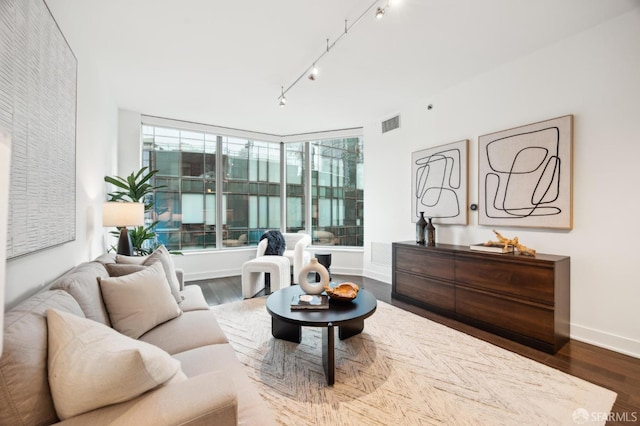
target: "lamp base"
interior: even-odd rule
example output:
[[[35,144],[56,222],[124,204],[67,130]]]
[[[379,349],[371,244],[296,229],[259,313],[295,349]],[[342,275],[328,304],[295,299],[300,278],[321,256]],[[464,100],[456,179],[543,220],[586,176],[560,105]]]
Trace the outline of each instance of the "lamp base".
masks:
[[[120,236],[118,242],[117,254],[128,256],[133,256],[133,248],[131,240],[127,228],[123,227],[120,232]]]

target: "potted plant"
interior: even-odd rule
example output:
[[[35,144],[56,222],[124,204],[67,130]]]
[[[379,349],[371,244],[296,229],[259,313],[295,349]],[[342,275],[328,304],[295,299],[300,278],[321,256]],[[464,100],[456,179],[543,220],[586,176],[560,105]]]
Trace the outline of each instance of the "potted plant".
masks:
[[[151,179],[159,170],[149,170],[146,166],[141,168],[138,172],[134,172],[125,178],[117,176],[105,176],[104,180],[118,188],[115,192],[108,193],[109,201],[116,202],[137,202],[144,203],[145,208],[145,212],[153,210],[153,199],[149,196],[156,190],[164,186],[155,186],[150,183]],[[157,246],[155,228],[158,221],[153,221],[150,225],[134,227],[129,232],[133,247],[137,255],[147,255],[154,251]],[[120,231],[111,231],[111,234],[118,236]]]

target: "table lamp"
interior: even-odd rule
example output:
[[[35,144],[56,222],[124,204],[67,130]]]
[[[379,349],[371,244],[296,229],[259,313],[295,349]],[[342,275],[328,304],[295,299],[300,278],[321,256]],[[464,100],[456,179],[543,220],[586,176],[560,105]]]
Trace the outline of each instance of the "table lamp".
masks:
[[[122,255],[133,256],[133,246],[128,231],[127,226],[140,226],[144,225],[144,204],[131,202],[105,202],[103,206],[103,226],[108,227],[121,227],[118,243],[117,253]]]

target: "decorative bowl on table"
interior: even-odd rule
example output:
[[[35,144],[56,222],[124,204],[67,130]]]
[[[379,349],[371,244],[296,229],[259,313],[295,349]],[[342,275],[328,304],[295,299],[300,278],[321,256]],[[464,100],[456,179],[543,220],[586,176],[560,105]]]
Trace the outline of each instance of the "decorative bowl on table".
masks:
[[[343,302],[349,302],[355,299],[357,295],[359,290],[359,286],[357,284],[349,282],[344,282],[332,287],[333,286],[325,286],[325,291],[332,301],[333,300]]]

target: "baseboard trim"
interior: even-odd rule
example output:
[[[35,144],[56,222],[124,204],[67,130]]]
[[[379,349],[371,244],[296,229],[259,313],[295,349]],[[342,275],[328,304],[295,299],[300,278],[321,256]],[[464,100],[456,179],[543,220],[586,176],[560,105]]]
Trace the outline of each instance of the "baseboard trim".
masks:
[[[391,284],[392,283],[392,279],[390,275],[386,273],[381,273],[369,270],[363,274],[364,277],[374,279],[383,282],[387,284]]]
[[[582,342],[627,355],[636,358],[640,358],[640,341],[621,336],[616,335],[587,327],[574,324],[571,324],[571,338]]]
[[[220,270],[203,272],[197,273],[185,273],[184,278],[185,283],[192,281],[196,281],[203,280],[221,278],[235,276],[241,276],[241,269],[236,268],[234,269]]]

